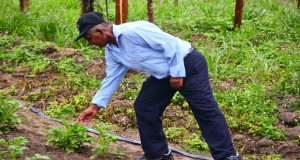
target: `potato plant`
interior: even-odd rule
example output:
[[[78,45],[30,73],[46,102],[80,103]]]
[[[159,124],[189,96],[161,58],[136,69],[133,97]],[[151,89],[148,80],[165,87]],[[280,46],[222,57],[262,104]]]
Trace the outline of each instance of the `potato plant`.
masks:
[[[1,93],[0,94],[0,134],[3,134],[1,133],[6,132],[13,128],[16,123],[20,123],[21,119],[19,117],[12,115],[18,110],[22,108],[17,106],[18,102],[15,100],[11,98],[4,99]]]
[[[0,139],[0,155],[3,159],[8,160],[15,160],[20,156],[23,154],[23,150],[27,149],[27,147],[23,146],[28,142],[27,138],[23,137],[17,137],[13,139],[7,141],[3,139]]]
[[[48,137],[47,144],[50,143],[51,143],[55,146],[64,150],[68,152],[68,153],[73,152],[74,152],[75,149],[80,149],[78,148],[82,147],[85,142],[89,143],[93,141],[93,138],[87,134],[86,128],[79,124],[74,124],[71,122],[63,121],[63,123],[65,127],[65,129],[62,129],[62,127],[58,127],[52,128],[49,130],[48,131]]]
[[[91,159],[94,159],[98,157],[105,157],[108,153],[112,153],[121,154],[122,152],[122,151],[116,148],[113,148],[109,145],[112,143],[117,141],[117,137],[109,134],[107,132],[107,128],[108,130],[109,126],[102,123],[95,127],[95,129],[99,132],[99,136],[95,141],[96,143],[92,150],[97,152],[92,157],[91,155]]]

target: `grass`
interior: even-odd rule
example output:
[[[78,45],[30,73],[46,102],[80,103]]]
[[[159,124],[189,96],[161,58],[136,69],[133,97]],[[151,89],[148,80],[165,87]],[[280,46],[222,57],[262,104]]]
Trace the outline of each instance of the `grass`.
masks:
[[[300,45],[299,41],[300,29],[300,13],[297,7],[296,1],[281,0],[251,1],[246,1],[243,16],[242,28],[232,31],[235,2],[234,0],[224,1],[218,0],[214,1],[200,0],[179,0],[179,6],[174,6],[172,0],[165,0],[161,6],[157,0],[154,3],[155,13],[155,23],[163,29],[174,35],[191,42],[207,59],[211,80],[216,98],[227,119],[230,130],[242,133],[249,133],[254,136],[262,136],[277,140],[284,140],[281,130],[276,127],[279,109],[285,109],[300,112]],[[13,72],[21,68],[32,67],[32,76],[37,74],[50,67],[55,67],[62,77],[58,77],[58,82],[50,81],[49,85],[65,84],[63,86],[74,93],[72,98],[55,100],[52,96],[49,104],[51,109],[59,108],[64,111],[69,106],[79,106],[76,111],[80,110],[89,104],[90,98],[89,90],[96,91],[99,87],[99,80],[94,77],[87,76],[83,65],[74,63],[73,58],[65,58],[57,63],[36,52],[43,47],[51,44],[59,47],[70,47],[85,53],[87,60],[91,60],[95,56],[103,58],[103,51],[88,46],[84,39],[77,42],[73,41],[77,35],[76,22],[80,15],[80,2],[71,0],[48,0],[42,1],[32,0],[30,10],[24,14],[20,14],[17,0],[8,0],[2,3],[0,14],[0,32],[1,36],[0,43],[0,55],[1,67],[7,72]],[[134,100],[145,76],[137,74],[127,78],[122,82],[119,92],[128,100]],[[131,0],[129,4],[129,10],[128,21],[147,20],[146,1]],[[106,15],[105,6],[105,1],[97,1],[95,5],[95,11],[102,11],[109,21],[114,22],[115,9],[114,2],[109,0],[109,15]],[[185,114],[190,114],[182,97],[175,95],[172,104],[177,109],[181,107]],[[293,101],[279,102],[287,97],[295,97]],[[192,140],[185,144],[204,145]],[[58,93],[57,88],[50,90],[50,93]],[[15,45],[16,39],[22,42],[22,45]],[[40,98],[27,97],[38,101]],[[176,130],[178,135],[183,134]]]

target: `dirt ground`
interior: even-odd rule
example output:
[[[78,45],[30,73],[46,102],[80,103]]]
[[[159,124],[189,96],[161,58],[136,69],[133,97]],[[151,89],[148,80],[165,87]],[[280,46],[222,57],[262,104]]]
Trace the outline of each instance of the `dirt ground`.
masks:
[[[17,111],[16,115],[22,118],[22,123],[18,124],[15,129],[11,131],[8,135],[0,135],[5,139],[10,139],[16,137],[22,136],[27,138],[29,142],[26,145],[27,149],[22,156],[17,159],[23,160],[27,157],[31,157],[38,153],[42,155],[46,155],[54,160],[86,160],[90,158],[94,153],[91,149],[91,144],[87,144],[80,150],[73,153],[68,153],[57,148],[50,144],[46,145],[47,137],[46,132],[51,128],[59,126],[62,126],[62,124],[48,119],[43,118],[34,113],[28,108]],[[139,155],[143,154],[143,152],[140,145],[137,145],[121,141],[117,141],[117,143],[112,144],[111,147],[121,149],[124,153],[124,157],[118,157],[114,155],[109,154],[106,158],[96,158],[100,160],[105,160],[109,159],[111,160],[115,159],[136,160]],[[139,140],[138,134],[137,130],[130,129],[125,132],[119,134],[118,136]],[[188,158],[180,155],[176,153],[173,153],[174,158],[178,160],[190,160],[193,158]],[[87,124],[86,126],[92,126],[92,121],[91,124]],[[98,136],[92,133],[91,133],[92,136]]]

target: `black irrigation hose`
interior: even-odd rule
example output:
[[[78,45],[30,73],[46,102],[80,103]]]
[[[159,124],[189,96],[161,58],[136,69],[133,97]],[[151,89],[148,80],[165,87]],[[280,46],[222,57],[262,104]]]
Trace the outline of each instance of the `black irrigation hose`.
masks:
[[[213,160],[212,158],[199,155],[196,155],[185,152],[171,147],[170,150],[172,150],[172,151],[180,154],[184,156],[197,159],[208,160]],[[62,121],[51,117],[46,115],[42,112],[38,111],[35,107],[29,107],[31,111],[44,118],[52,120],[58,122],[62,123]],[[132,139],[118,136],[116,136],[117,138],[117,140],[127,142],[134,144],[141,145],[141,142],[137,140]],[[87,131],[95,134],[99,135],[99,132],[93,128],[85,127]]]

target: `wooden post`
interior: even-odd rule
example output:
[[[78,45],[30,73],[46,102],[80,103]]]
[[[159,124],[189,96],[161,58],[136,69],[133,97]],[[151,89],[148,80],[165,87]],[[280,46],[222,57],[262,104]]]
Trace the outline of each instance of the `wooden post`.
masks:
[[[81,0],[81,13],[82,15],[86,13],[93,12],[94,8],[93,9],[93,4],[94,0]]]
[[[153,0],[147,0],[147,4],[148,14],[148,21],[154,23],[154,13]]]
[[[237,28],[241,27],[242,23],[242,15],[244,4],[244,0],[236,0],[235,16],[234,19],[234,28],[239,27]]]
[[[300,9],[300,0],[298,0],[298,9]]]
[[[29,0],[19,0],[20,4],[20,8],[21,12],[23,12],[27,10],[29,10],[30,6]]]
[[[121,24],[126,22],[127,21],[128,11],[128,0],[116,0],[116,20],[115,18],[116,24]]]
[[[174,5],[177,6],[178,6],[178,0],[174,0]]]

